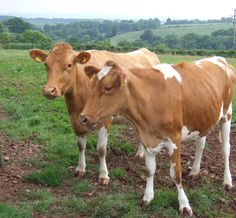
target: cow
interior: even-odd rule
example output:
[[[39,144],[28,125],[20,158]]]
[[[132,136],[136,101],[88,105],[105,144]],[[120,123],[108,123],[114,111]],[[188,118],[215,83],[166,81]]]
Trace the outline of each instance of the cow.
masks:
[[[125,116],[133,123],[137,130],[142,143],[145,147],[145,162],[148,173],[146,187],[143,198],[143,202],[147,204],[154,198],[153,181],[156,168],[155,156],[165,147],[168,149],[170,157],[170,176],[176,185],[178,193],[179,211],[185,214],[192,215],[192,210],[182,184],[181,153],[181,142],[192,139],[196,141],[196,157],[190,174],[195,175],[199,174],[202,152],[204,148],[207,134],[219,123],[220,125],[220,140],[222,143],[222,148],[225,166],[223,183],[226,189],[232,188],[232,179],[229,166],[230,142],[229,143],[230,128],[232,113],[232,102],[234,89],[236,82],[235,69],[227,63],[225,59],[221,57],[213,57],[191,62],[184,62],[172,65],[168,64],[160,64],[153,67],[144,69],[138,68],[127,69],[113,61],[107,61],[102,69],[94,68],[88,68],[88,75],[93,74],[92,89],[93,95],[90,96],[80,116],[81,123],[89,128],[98,122],[116,114],[121,114]]]
[[[64,96],[67,107],[75,134],[78,136],[78,144],[80,151],[80,157],[75,172],[75,176],[84,176],[86,165],[85,157],[86,139],[86,135],[91,130],[80,124],[79,115],[83,108],[91,92],[90,86],[91,84],[90,80],[85,73],[84,70],[89,64],[95,67],[102,67],[107,60],[111,59],[119,63],[124,66],[129,67],[140,66],[138,67],[151,66],[160,63],[157,55],[144,48],[128,53],[114,53],[106,51],[101,51],[95,50],[78,52],[73,50],[72,46],[65,42],[55,43],[49,53],[38,49],[33,49],[29,52],[31,57],[37,62],[45,64],[47,73],[47,84],[43,87],[43,92],[46,97],[50,99],[54,99],[57,97]],[[109,183],[109,177],[105,158],[106,154],[106,149],[108,137],[108,129],[111,123],[111,117],[98,125],[97,128],[100,128],[98,136],[97,150],[98,150],[100,162],[99,177],[99,183],[105,185]],[[123,123],[118,117],[113,119],[113,123]],[[142,146],[138,149],[142,151]]]

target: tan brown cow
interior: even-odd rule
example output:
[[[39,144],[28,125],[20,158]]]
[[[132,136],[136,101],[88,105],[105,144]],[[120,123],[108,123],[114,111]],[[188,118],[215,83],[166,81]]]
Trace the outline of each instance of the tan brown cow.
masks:
[[[77,52],[67,43],[56,43],[48,53],[39,49],[34,49],[30,51],[30,56],[36,61],[45,64],[47,72],[47,83],[44,87],[44,95],[50,99],[53,99],[64,95],[73,128],[78,138],[78,143],[80,150],[80,155],[78,165],[76,169],[76,174],[81,175],[85,173],[86,162],[85,157],[86,139],[85,134],[89,132],[87,128],[80,124],[79,119],[79,115],[83,108],[91,92],[90,86],[91,82],[85,73],[84,68],[89,65],[101,68],[108,59],[111,59],[119,63],[125,67],[129,67],[140,66],[138,67],[151,66],[160,63],[158,58],[155,54],[144,48],[128,53],[115,53],[104,51],[93,50],[85,52]],[[111,122],[110,118],[96,127],[100,127],[97,148],[100,160],[99,182],[103,184],[108,184],[109,180],[107,167],[105,158],[108,134],[107,129]]]
[[[148,203],[154,198],[153,182],[153,178],[156,168],[155,156],[164,147],[168,148],[171,161],[170,175],[177,187],[178,193],[178,198],[181,212],[185,211],[192,216],[192,210],[182,185],[181,154],[181,142],[190,139],[196,140],[196,156],[191,175],[195,175],[199,172],[202,153],[205,143],[206,136],[216,125],[219,121],[221,129],[220,139],[222,142],[225,167],[224,174],[224,184],[226,188],[232,188],[232,180],[229,165],[230,144],[229,139],[231,118],[232,114],[232,101],[236,78],[234,68],[228,64],[224,58],[218,57],[213,57],[189,63],[183,63],[171,65],[167,64],[159,64],[152,68],[140,69],[142,68],[136,68],[128,70],[113,61],[108,61],[101,70],[97,69],[88,69],[89,73],[97,73],[92,82],[92,94],[88,100],[80,116],[81,122],[88,127],[92,126],[98,121],[117,114],[123,114],[136,126],[141,140],[145,147],[145,160],[148,173],[146,188],[143,201]]]

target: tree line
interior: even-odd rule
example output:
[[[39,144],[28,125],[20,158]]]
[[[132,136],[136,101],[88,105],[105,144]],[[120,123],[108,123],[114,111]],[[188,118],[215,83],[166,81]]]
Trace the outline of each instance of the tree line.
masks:
[[[203,50],[210,51],[220,51],[229,50],[232,52],[224,52],[227,54],[235,54],[235,50],[232,53],[233,29],[221,30],[216,31],[209,35],[199,35],[195,33],[189,33],[181,37],[174,34],[163,37],[156,36],[153,34],[153,30],[159,28],[161,24],[159,19],[138,20],[138,21],[129,20],[115,21],[105,20],[101,21],[83,20],[68,24],[44,25],[43,29],[40,29],[19,18],[11,18],[0,22],[0,48],[29,49],[35,47],[39,47],[43,49],[49,49],[55,41],[59,41],[61,40],[69,42],[78,49],[92,49],[90,48],[104,49],[116,51],[127,51],[142,47],[146,47],[157,52],[166,53],[189,53],[194,50],[198,53],[202,53]],[[143,31],[139,39],[133,42],[124,41],[120,42],[115,46],[111,44],[110,38],[118,34],[140,30]],[[222,18],[220,22],[228,22],[228,19]],[[168,18],[165,24],[177,21],[172,21]],[[186,23],[186,19],[178,22]],[[190,20],[187,22],[198,22],[195,20]]]

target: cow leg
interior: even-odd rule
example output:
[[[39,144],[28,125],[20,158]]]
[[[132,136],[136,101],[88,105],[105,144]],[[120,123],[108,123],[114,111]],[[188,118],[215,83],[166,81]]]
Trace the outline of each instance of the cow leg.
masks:
[[[220,123],[221,138],[222,144],[222,149],[224,160],[224,166],[225,164],[224,173],[224,179],[223,183],[225,187],[226,190],[228,190],[233,187],[232,184],[232,179],[229,166],[229,162],[230,148],[231,146],[229,140],[230,142],[230,131],[231,119],[230,119],[226,121],[222,119]]]
[[[142,143],[140,143],[137,151],[136,156],[140,157],[141,158],[145,157],[144,156],[144,148]]]
[[[108,175],[108,171],[106,163],[106,150],[108,138],[108,133],[106,128],[104,127],[102,127],[101,129],[100,127],[98,139],[97,149],[99,156],[100,161],[99,178],[99,182],[101,185],[105,185],[109,184],[110,179]]]
[[[143,198],[143,202],[146,204],[150,203],[150,202],[154,197],[154,189],[153,185],[154,181],[154,176],[156,169],[156,164],[155,155],[153,155],[149,153],[145,150],[145,163],[147,171],[147,175],[146,186],[145,192]]]
[[[177,147],[173,152],[172,155],[170,152],[171,158],[171,164],[170,171],[170,175],[172,179],[176,185],[178,191],[178,195],[179,207],[180,212],[184,214],[187,213],[186,215],[192,216],[192,210],[189,204],[188,198],[187,197],[184,191],[182,184],[182,179],[181,164],[181,160],[180,151]]]
[[[85,136],[83,137],[78,137],[78,139],[77,143],[79,147],[80,152],[78,164],[75,170],[75,176],[84,176],[85,172],[86,172],[85,167],[86,169],[85,151],[86,147],[86,138]]]
[[[202,156],[203,151],[205,146],[206,138],[207,137],[202,137],[198,139],[197,138],[196,143],[195,159],[194,161],[191,172],[190,171],[190,176],[196,176],[200,171],[200,167]]]

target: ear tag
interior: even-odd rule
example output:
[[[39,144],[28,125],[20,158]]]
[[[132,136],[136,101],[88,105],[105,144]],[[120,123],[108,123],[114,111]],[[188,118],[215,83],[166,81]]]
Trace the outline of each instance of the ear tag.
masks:
[[[121,86],[121,87],[124,86],[128,85],[127,84],[127,79],[123,80],[122,79]]]
[[[41,63],[42,62],[42,58],[38,56],[35,58],[35,61]]]
[[[94,79],[96,75],[95,73],[91,78],[90,81],[92,82]]]
[[[86,63],[87,61],[86,57],[85,56],[82,60],[82,64]]]

